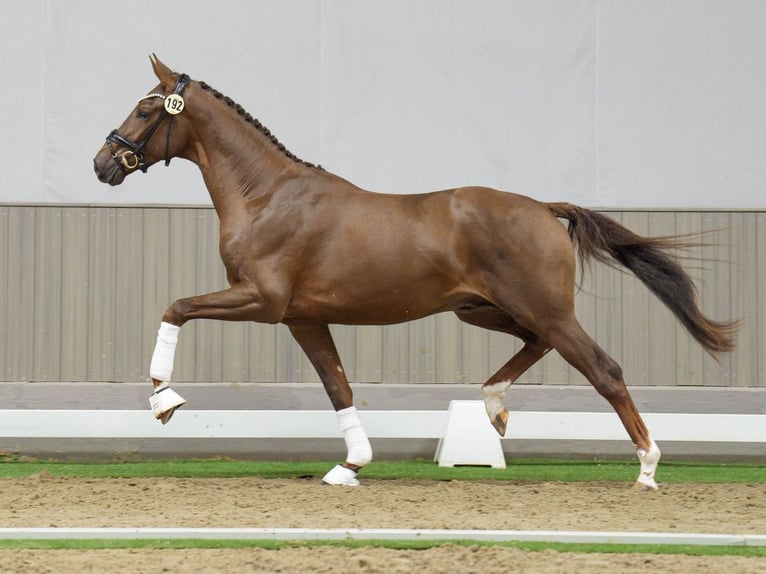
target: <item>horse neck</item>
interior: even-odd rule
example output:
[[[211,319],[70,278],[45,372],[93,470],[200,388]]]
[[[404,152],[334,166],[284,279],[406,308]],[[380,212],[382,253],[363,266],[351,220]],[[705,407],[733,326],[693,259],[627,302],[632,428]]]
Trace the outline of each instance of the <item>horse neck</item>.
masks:
[[[273,142],[258,129],[250,125],[226,107],[221,106],[208,121],[199,122],[201,127],[196,130],[194,161],[199,167],[219,217],[240,213],[247,201],[273,193],[277,182],[295,172],[297,168],[305,168],[279,150]]]

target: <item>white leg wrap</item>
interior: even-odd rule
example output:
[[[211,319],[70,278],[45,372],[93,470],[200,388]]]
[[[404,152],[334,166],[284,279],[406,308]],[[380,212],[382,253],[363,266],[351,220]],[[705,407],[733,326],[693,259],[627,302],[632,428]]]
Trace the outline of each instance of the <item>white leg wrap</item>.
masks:
[[[372,450],[367,436],[363,428],[356,408],[352,406],[336,412],[347,448],[346,462],[359,467],[367,465],[372,459]],[[324,476],[322,481],[324,484],[335,485],[358,486],[359,482],[356,476],[357,472],[342,465],[337,465]]]
[[[361,423],[356,407],[352,406],[336,412],[348,451],[346,462],[360,467],[368,464],[372,459],[372,451],[370,443]]]
[[[493,421],[501,413],[505,410],[505,406],[503,405],[502,401],[505,396],[507,391],[511,384],[511,381],[503,381],[490,385],[482,386],[482,394],[484,398],[486,412],[490,420]]]
[[[157,340],[150,366],[150,376],[155,379],[162,381],[170,381],[173,369],[174,361],[174,356],[178,338],[180,327],[166,322],[162,322],[158,332]]]
[[[638,449],[637,454],[641,464],[641,470],[637,482],[645,487],[653,490],[657,490],[658,486],[654,478],[656,469],[661,456],[661,453],[655,442],[651,440],[650,450]]]

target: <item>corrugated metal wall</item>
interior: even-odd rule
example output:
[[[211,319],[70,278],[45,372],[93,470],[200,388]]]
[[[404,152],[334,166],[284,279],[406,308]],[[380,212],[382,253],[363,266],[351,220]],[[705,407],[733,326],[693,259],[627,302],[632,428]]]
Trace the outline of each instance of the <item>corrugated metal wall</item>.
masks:
[[[173,299],[226,287],[217,251],[218,220],[212,208],[30,206],[0,205],[0,379],[4,381],[144,381],[161,314]],[[664,307],[632,276],[599,265],[586,279],[577,299],[579,319],[596,340],[621,363],[629,385],[685,385],[766,387],[766,212],[606,212],[639,234],[660,235],[719,230],[702,253],[706,262],[688,262],[693,275],[701,280],[700,289],[704,310],[716,319],[743,318],[738,351],[724,357],[720,365],[705,354]],[[400,326],[382,327],[332,327],[350,379],[361,382],[416,383],[482,382],[520,347],[512,338],[464,325],[451,315],[440,315]],[[174,375],[175,381],[317,381],[316,374],[284,326],[197,321],[189,323],[181,333]],[[556,353],[550,353],[521,380],[532,383],[587,384]]]

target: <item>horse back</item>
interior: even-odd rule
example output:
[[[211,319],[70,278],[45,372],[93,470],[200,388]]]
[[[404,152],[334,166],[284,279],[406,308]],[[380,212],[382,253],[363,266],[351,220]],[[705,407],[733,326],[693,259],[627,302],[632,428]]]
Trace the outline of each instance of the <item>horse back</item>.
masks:
[[[330,200],[317,199],[312,217],[306,218],[301,232],[304,237],[287,316],[296,318],[312,315],[311,319],[332,318],[331,322],[386,323],[413,319],[436,312],[459,308],[465,301],[491,297],[486,286],[497,277],[510,278],[519,273],[534,273],[540,250],[545,251],[551,242],[532,237],[539,232],[558,239],[571,257],[571,244],[564,228],[543,204],[527,197],[486,188],[471,187],[414,195],[377,194],[366,192],[345,192]]]

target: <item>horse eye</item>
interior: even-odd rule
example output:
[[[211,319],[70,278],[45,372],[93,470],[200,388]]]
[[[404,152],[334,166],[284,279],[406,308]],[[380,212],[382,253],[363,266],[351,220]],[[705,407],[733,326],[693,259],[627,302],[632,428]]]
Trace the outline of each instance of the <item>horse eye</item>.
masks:
[[[139,109],[137,112],[137,117],[140,119],[144,120],[148,120],[150,116],[150,113],[144,110]]]

